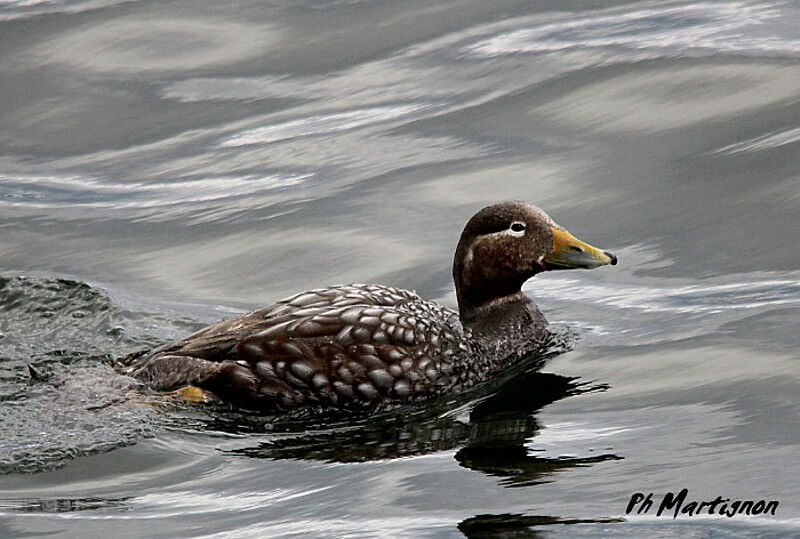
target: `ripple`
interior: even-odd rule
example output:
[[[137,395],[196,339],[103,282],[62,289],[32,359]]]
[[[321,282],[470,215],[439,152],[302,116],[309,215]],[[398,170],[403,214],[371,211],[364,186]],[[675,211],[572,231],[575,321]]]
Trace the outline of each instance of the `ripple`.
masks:
[[[78,176],[13,176],[0,174],[0,185],[6,190],[0,199],[0,206],[36,208],[82,207],[86,208],[135,209],[162,207],[222,200],[271,191],[297,185],[313,177],[313,174],[291,175],[266,175],[224,176],[208,178],[186,179],[168,182],[113,184],[94,178]]]
[[[140,438],[154,435],[154,431],[148,420],[149,410],[142,406],[124,402],[135,386],[132,380],[116,375],[110,367],[89,365],[84,368],[65,370],[59,368],[58,387],[43,385],[34,389],[30,398],[4,403],[0,410],[0,422],[3,426],[3,435],[0,439],[0,474],[18,472],[38,472],[61,467],[77,457],[106,451],[134,443]]]
[[[523,287],[540,304],[544,311],[551,313],[550,319],[577,329],[593,342],[619,345],[650,344],[720,333],[740,335],[741,331],[732,329],[743,320],[778,312],[790,317],[800,305],[800,273],[796,271],[734,274],[701,280],[631,277],[623,266],[622,273],[598,273],[585,277],[576,273],[569,275],[550,273]],[[653,251],[636,247],[622,250],[621,257],[634,271],[651,270],[671,264]],[[765,337],[763,329],[749,338],[758,340],[762,335],[774,348],[782,340],[774,335]]]
[[[317,115],[295,120],[245,130],[220,142],[218,147],[234,147],[258,144],[263,144],[313,135],[339,132],[392,120],[430,109],[433,105],[415,104],[406,105],[374,107],[338,113]]]
[[[796,54],[800,49],[800,39],[783,39],[772,36],[756,37],[741,34],[742,28],[755,26],[782,17],[778,4],[754,4],[742,2],[723,3],[706,3],[637,9],[632,11],[610,10],[591,16],[570,16],[562,20],[518,29],[470,44],[463,49],[467,55],[480,58],[526,53],[545,53],[581,49],[614,47],[638,50],[672,50],[684,56],[688,50],[707,50],[711,52]]]
[[[792,304],[800,304],[800,280],[784,279],[739,282],[709,285],[690,285],[671,287],[624,286],[611,284],[595,285],[585,284],[578,279],[550,278],[547,286],[536,290],[537,297],[549,297],[592,302],[622,309],[632,309],[644,312],[691,313],[718,313],[732,310],[753,309]]]
[[[358,518],[357,522],[349,518],[320,518],[256,523],[236,530],[236,536],[246,538],[305,536],[331,537],[335,536],[342,537],[417,537],[449,531],[453,522],[447,517],[420,515],[406,517],[384,516],[380,518]],[[211,538],[231,537],[228,532],[220,532],[205,536]]]
[[[736,63],[716,63],[712,65],[683,65],[627,72],[599,82],[594,82],[578,88],[544,105],[537,106],[534,111],[569,124],[602,132],[623,133],[656,132],[738,117],[758,111],[774,104],[795,99],[800,82],[800,71],[794,66],[740,61]]]
[[[11,20],[40,15],[47,13],[78,13],[112,6],[124,3],[130,3],[134,0],[72,0],[67,3],[62,0],[0,0],[0,21]]]
[[[80,456],[95,454],[132,444],[155,433],[154,406],[142,406],[137,381],[119,375],[107,364],[113,356],[139,349],[196,329],[197,323],[176,320],[173,316],[154,315],[121,307],[101,290],[78,281],[32,277],[0,277],[0,336],[0,382],[0,474],[19,472],[39,472],[62,467]],[[28,371],[29,364],[36,368],[37,377],[34,381]]]
[[[0,0],[0,7],[5,9],[10,8],[36,6],[34,5],[51,4],[56,3],[56,0]]]
[[[741,142],[729,145],[716,150],[714,153],[724,153],[733,154],[743,152],[754,152],[768,150],[791,144],[800,142],[800,127],[781,131],[776,131]]]
[[[152,518],[162,518],[170,516],[181,516],[195,514],[208,514],[218,512],[227,513],[232,510],[241,511],[247,511],[258,510],[266,505],[273,505],[290,501],[299,498],[310,497],[332,488],[332,486],[323,486],[318,488],[304,489],[291,489],[279,488],[257,492],[236,492],[226,495],[217,492],[179,491],[173,491],[166,493],[145,494],[136,498],[135,502],[140,510],[138,514],[128,517],[133,519]],[[82,514],[79,518],[85,518]]]
[[[96,72],[131,73],[158,71],[188,71],[243,61],[263,54],[281,38],[276,28],[248,23],[214,19],[156,17],[145,15],[133,15],[101,23],[86,24],[57,38],[47,41],[32,52],[43,63],[57,62]]]

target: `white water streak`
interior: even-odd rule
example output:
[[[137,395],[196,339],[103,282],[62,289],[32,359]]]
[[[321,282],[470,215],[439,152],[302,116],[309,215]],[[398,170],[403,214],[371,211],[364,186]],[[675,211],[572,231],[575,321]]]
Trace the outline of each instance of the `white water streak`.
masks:
[[[587,17],[573,14],[562,20],[507,32],[465,47],[467,54],[478,57],[487,57],[523,53],[544,53],[578,49],[610,47],[623,47],[636,50],[652,50],[675,49],[684,52],[688,49],[707,49],[715,52],[742,53],[751,52],[796,54],[800,49],[800,39],[785,39],[772,36],[756,37],[743,37],[741,30],[782,16],[778,4],[755,4],[743,2],[703,3],[648,8],[632,11],[610,10],[601,15]]]
[[[743,152],[752,152],[772,149],[786,145],[800,142],[800,127],[782,131],[774,131],[765,135],[753,138],[742,142],[729,145],[716,150],[714,153],[724,153],[733,154]]]
[[[374,107],[337,113],[317,115],[246,130],[225,139],[219,143],[219,147],[234,147],[257,144],[263,144],[311,135],[339,132],[403,117],[430,107],[430,105],[413,104],[409,105]]]

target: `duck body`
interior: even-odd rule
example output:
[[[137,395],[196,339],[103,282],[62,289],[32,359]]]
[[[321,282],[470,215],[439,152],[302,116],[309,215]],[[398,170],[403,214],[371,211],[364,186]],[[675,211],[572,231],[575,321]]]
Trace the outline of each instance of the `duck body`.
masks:
[[[386,286],[353,284],[312,290],[291,296],[270,306],[214,324],[184,338],[155,349],[143,356],[130,356],[119,369],[158,390],[169,390],[189,385],[202,387],[231,403],[248,408],[277,412],[303,407],[363,410],[388,402],[400,404],[422,400],[440,394],[465,390],[528,353],[547,335],[545,318],[529,299],[513,317],[501,317],[500,327],[466,328],[455,311],[405,290]],[[504,339],[492,337],[499,330]]]
[[[456,252],[453,270],[460,312],[425,299],[410,291],[381,285],[344,285],[305,291],[264,308],[213,324],[191,335],[148,352],[133,354],[119,360],[118,371],[137,378],[157,390],[165,391],[193,385],[199,387],[236,406],[273,413],[306,410],[362,411],[423,400],[438,395],[466,390],[500,373],[536,349],[549,335],[546,320],[532,301],[520,291],[522,283],[533,274],[566,264],[563,258],[549,257],[557,240],[546,233],[558,226],[536,207],[519,201],[486,207],[468,222]],[[614,256],[603,252],[603,263],[616,263]]]

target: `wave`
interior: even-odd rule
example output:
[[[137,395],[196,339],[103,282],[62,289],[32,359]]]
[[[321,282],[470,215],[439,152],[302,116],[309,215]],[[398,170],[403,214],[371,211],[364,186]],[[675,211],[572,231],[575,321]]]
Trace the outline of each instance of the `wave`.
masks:
[[[0,206],[35,208],[49,208],[72,207],[118,209],[144,209],[223,200],[272,191],[298,185],[312,178],[313,173],[293,175],[254,175],[210,177],[146,183],[113,183],[96,178],[73,175],[31,176],[8,175],[0,174],[0,185],[4,190]]]
[[[800,49],[800,39],[784,39],[773,36],[744,36],[741,30],[763,24],[768,21],[780,22],[782,4],[738,2],[722,3],[701,3],[628,9],[612,9],[589,16],[570,14],[559,20],[516,29],[488,38],[481,39],[464,47],[463,51],[468,57],[485,58],[514,54],[544,53],[593,48],[622,48],[639,51],[656,50],[672,50],[681,55],[691,51],[710,51],[714,53],[759,54],[769,53],[795,56]]]

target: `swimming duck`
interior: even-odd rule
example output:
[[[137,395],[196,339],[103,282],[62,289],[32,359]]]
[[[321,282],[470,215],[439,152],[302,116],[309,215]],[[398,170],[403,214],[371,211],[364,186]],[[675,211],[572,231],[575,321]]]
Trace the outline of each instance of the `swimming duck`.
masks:
[[[445,393],[463,391],[495,376],[532,352],[549,335],[545,318],[533,302],[520,290],[524,282],[538,273],[558,269],[589,268],[618,263],[615,256],[576,239],[539,208],[526,202],[512,201],[489,206],[476,213],[465,226],[454,254],[453,273],[459,312],[423,298],[413,292],[388,286],[355,284],[316,289],[297,294],[262,309],[218,322],[180,340],[120,359],[117,370],[138,379],[160,391],[196,386],[235,406],[278,414],[301,409],[352,411],[372,410],[382,405],[414,402]]]

